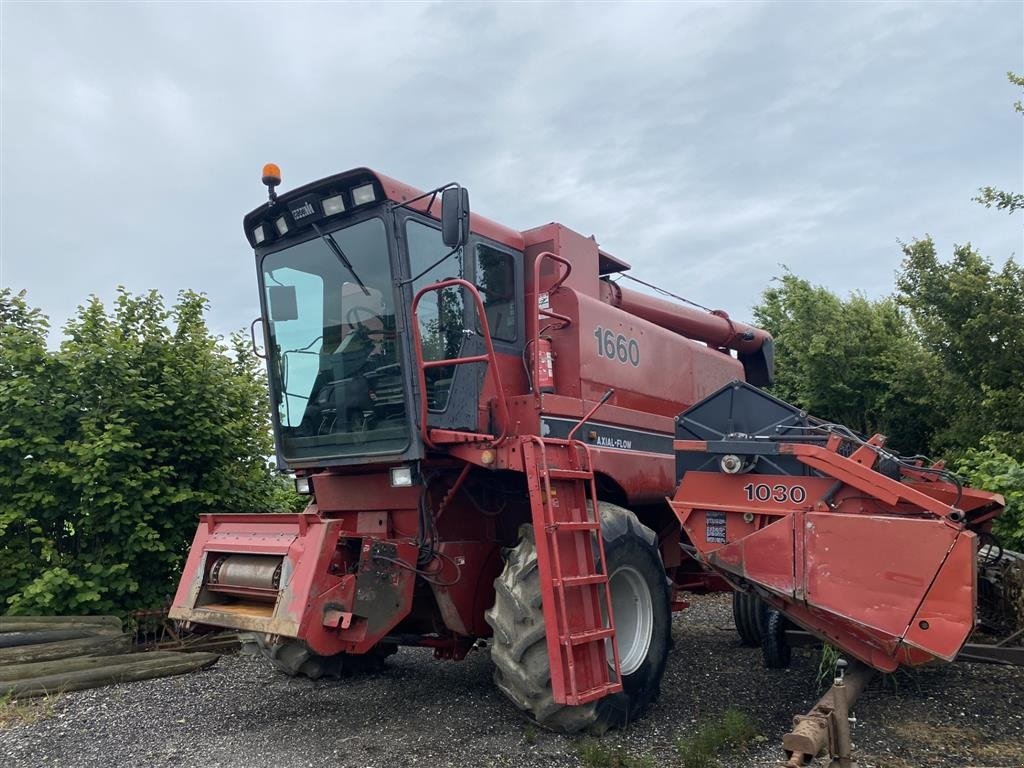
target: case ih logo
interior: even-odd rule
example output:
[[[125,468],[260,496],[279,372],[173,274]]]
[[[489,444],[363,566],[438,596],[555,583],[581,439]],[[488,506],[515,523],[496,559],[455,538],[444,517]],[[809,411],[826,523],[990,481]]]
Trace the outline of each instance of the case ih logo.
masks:
[[[315,209],[309,201],[308,201],[297,208],[292,208],[291,212],[293,219],[297,221],[301,219],[309,216],[315,213]]]

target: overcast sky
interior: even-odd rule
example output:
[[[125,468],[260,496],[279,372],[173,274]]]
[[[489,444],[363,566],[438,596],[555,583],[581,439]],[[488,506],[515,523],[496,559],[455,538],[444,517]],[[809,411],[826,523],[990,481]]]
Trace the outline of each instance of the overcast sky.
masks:
[[[170,299],[183,287],[205,291],[211,299],[211,326],[222,334],[246,325],[258,312],[254,262],[241,230],[242,215],[266,199],[259,169],[270,160],[282,166],[285,189],[362,164],[425,189],[456,179],[470,188],[473,209],[519,230],[556,220],[597,239],[606,250],[632,263],[635,275],[744,319],[781,265],[843,294],[857,289],[875,298],[890,292],[901,255],[897,241],[932,234],[944,254],[968,239],[997,262],[1022,251],[1022,221],[970,202],[980,185],[1024,190],[1024,120],[1011,109],[1020,92],[1006,81],[1007,70],[1024,71],[1024,2],[969,3],[477,4],[17,3],[0,1],[2,211],[0,215],[0,285],[21,289],[59,325],[92,293],[109,300],[118,284],[138,292],[155,287]]]

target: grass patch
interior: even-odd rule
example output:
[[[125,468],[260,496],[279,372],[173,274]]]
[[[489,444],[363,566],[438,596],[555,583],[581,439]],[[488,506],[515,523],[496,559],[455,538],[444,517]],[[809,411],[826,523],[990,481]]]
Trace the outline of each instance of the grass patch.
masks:
[[[724,711],[717,719],[702,724],[696,734],[688,738],[676,738],[676,749],[681,761],[681,768],[718,768],[718,753],[727,750],[733,751],[744,747],[759,734],[756,727],[749,715],[734,709]]]
[[[589,768],[656,768],[656,764],[652,757],[634,757],[625,752],[621,746],[612,747],[595,740],[587,740],[577,744],[577,752],[582,763]]]
[[[918,694],[922,693],[919,677],[919,669],[899,667],[892,673],[888,673],[881,675],[882,687],[887,689],[891,686],[893,694],[897,696],[901,695],[901,680],[905,680],[909,685]]]
[[[0,697],[0,730],[20,725],[32,724],[52,715],[58,696],[54,695],[20,701],[13,699],[10,693]]]
[[[531,723],[527,723],[524,728],[523,737],[526,744],[531,745],[535,745],[537,738],[536,727]]]
[[[840,654],[839,650],[830,644],[824,643],[821,648],[820,658],[817,671],[816,684],[817,690],[821,691],[833,685],[837,669],[837,663],[840,658]]]

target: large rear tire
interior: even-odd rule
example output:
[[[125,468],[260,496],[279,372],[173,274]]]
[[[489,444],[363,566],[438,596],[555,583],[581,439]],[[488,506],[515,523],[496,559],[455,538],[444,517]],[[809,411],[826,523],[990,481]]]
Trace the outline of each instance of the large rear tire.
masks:
[[[668,584],[654,532],[640,523],[631,511],[602,501],[599,505],[622,674],[623,691],[583,706],[569,706],[556,703],[553,699],[533,526],[521,525],[519,544],[508,552],[504,571],[495,581],[496,601],[485,617],[495,632],[490,654],[495,664],[495,684],[515,704],[545,728],[568,733],[586,730],[599,734],[637,719],[658,695],[671,641],[671,617]]]

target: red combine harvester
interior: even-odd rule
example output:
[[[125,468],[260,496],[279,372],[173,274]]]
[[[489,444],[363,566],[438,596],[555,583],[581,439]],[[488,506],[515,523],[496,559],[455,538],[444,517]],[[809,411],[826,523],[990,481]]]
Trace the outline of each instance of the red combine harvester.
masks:
[[[379,660],[401,645],[430,646],[438,657],[457,659],[487,640],[498,686],[519,708],[552,729],[598,731],[634,720],[658,694],[669,648],[674,591],[729,589],[757,596],[788,619],[879,670],[955,656],[974,626],[976,537],[1002,509],[1000,497],[960,487],[941,467],[900,459],[874,439],[816,420],[759,390],[771,384],[773,360],[770,334],[729,317],[625,289],[619,280],[630,266],[559,223],[519,232],[470,213],[466,190],[453,184],[425,193],[366,169],[355,169],[277,196],[280,172],[272,165],[263,172],[271,199],[245,217],[244,232],[255,252],[278,460],[312,501],[302,514],[202,516],[171,612],[175,620],[256,632],[264,654],[288,674],[318,677],[364,659]]]

